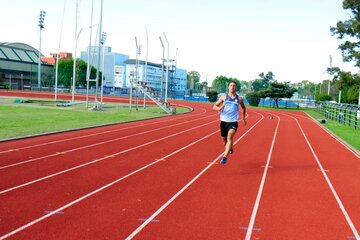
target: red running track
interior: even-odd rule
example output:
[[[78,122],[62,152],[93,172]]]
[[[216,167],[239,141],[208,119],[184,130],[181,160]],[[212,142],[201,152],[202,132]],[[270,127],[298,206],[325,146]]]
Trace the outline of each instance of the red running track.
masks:
[[[219,117],[210,104],[186,103],[195,110],[188,114],[49,135],[4,142],[0,143],[0,239],[264,239],[284,240],[293,239],[359,239],[360,220],[359,155],[331,135],[304,113],[292,111],[271,111],[249,108],[248,113],[248,125],[239,127],[235,140],[235,151],[226,165],[217,164],[223,151],[218,129]]]

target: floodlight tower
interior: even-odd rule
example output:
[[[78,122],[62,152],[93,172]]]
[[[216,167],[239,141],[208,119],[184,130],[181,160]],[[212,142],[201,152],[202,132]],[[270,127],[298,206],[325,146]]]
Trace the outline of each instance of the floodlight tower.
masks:
[[[328,81],[328,95],[330,95],[330,78]],[[332,68],[332,57],[330,54],[329,58],[330,64],[330,68]]]
[[[41,37],[42,29],[44,29],[44,25],[45,13],[47,12],[43,11],[40,11],[39,20],[38,27],[39,25],[39,49],[38,70],[38,88],[40,91],[41,83]]]

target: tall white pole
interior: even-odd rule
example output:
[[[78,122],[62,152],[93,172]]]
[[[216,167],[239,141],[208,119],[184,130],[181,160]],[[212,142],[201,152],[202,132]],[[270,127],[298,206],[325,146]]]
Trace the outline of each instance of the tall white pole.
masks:
[[[75,39],[74,48],[74,54],[73,61],[74,61],[73,66],[73,70],[72,87],[72,102],[74,102],[75,89],[76,75],[76,70],[77,52],[77,41],[78,37],[77,28],[78,10],[78,0],[76,0],[76,6],[75,23],[75,32],[74,41]],[[80,31],[81,33],[81,30]]]
[[[57,92],[58,76],[58,67],[59,57],[61,42],[63,26],[65,12],[66,4],[66,0],[64,0],[64,4],[63,11],[61,27],[60,33],[59,42],[58,50],[56,60],[56,67],[55,84],[55,101],[57,101]]]
[[[144,68],[145,73],[144,77],[145,85],[147,84],[147,73],[148,57],[148,43],[149,41],[147,28],[145,25],[146,35],[146,55],[145,70]],[[146,96],[144,92],[144,99],[143,106],[145,109],[146,105]]]
[[[104,31],[102,34],[101,42],[103,50],[102,53],[102,69],[101,86],[101,100],[100,98],[101,105],[102,107],[103,99],[104,83],[104,70],[105,54],[105,46],[106,34]]]
[[[162,63],[161,78],[161,85],[160,83],[161,87],[160,85],[161,89],[161,99],[163,99],[163,77],[164,73],[163,75],[164,71],[164,45],[162,40],[160,36],[159,38],[163,49],[162,56]]]
[[[100,20],[99,33],[98,53],[98,64],[96,78],[96,84],[95,95],[96,109],[99,109],[97,97],[98,97],[99,78],[100,63],[101,57],[100,59],[101,51],[101,39],[102,27],[102,23],[103,5],[103,0],[101,0]]]
[[[93,6],[94,0],[92,0],[91,14],[90,25],[90,31],[89,44],[88,48],[87,65],[87,69],[86,80],[87,84],[86,99],[86,108],[88,108],[88,106],[89,84],[91,72],[90,73],[91,69],[90,56],[90,51],[92,51],[91,47],[92,43],[92,37],[93,19]]]
[[[169,67],[169,42],[167,38],[165,33],[163,33],[164,36],[167,43],[167,59],[166,74],[165,90],[165,102],[167,102],[168,90],[168,77],[169,73],[168,75]]]

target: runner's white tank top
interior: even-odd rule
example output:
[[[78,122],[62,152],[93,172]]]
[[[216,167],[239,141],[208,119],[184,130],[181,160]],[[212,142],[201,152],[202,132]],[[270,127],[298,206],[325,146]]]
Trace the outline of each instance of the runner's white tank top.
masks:
[[[235,96],[236,97],[232,98],[227,94],[224,103],[224,109],[221,111],[220,116],[220,120],[224,122],[238,122],[239,114],[238,107],[239,109],[239,96],[235,94]]]

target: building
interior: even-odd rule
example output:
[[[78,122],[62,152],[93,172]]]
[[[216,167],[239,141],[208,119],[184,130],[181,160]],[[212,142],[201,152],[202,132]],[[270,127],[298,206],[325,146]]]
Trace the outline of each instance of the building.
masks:
[[[147,62],[140,60],[138,62],[138,71],[136,71],[136,59],[129,59],[129,56],[123,54],[111,52],[111,47],[105,46],[101,46],[100,61],[100,71],[102,71],[102,61],[104,61],[104,86],[107,88],[116,88],[121,90],[120,93],[129,93],[130,85],[130,81],[136,79],[135,76],[138,72],[138,82],[163,96],[165,95],[166,75],[166,67],[156,63]],[[185,70],[176,68],[174,60],[171,60],[172,65],[169,66],[168,77],[168,97],[175,98],[183,97],[185,95],[186,91],[187,71]],[[96,68],[98,67],[99,52],[99,48],[94,46],[90,49],[88,57],[88,52],[81,52],[81,59],[87,62],[89,57],[92,66]]]
[[[155,91],[159,93],[159,95],[164,97],[165,93],[166,85],[166,66],[164,65],[149,62],[147,63],[141,60],[138,61],[138,71],[136,71],[136,59],[130,59],[125,62],[126,64],[126,88],[130,88],[130,84],[131,80],[137,79],[141,84],[153,89]],[[173,98],[177,98],[185,96],[186,91],[187,71],[182,69],[178,69],[175,65],[170,65],[168,73],[168,97]]]
[[[57,53],[50,53],[50,56],[52,57],[41,57],[42,62],[53,65],[55,65],[57,56]],[[59,55],[59,60],[68,60],[72,58],[72,53],[64,52],[60,52]]]
[[[130,57],[127,55],[116,53],[111,52],[111,47],[107,46],[102,46],[100,50],[101,50],[100,57],[100,71],[102,71],[102,64],[104,61],[104,68],[103,72],[104,80],[104,86],[108,87],[125,88],[125,68],[126,66],[124,62]],[[89,56],[88,56],[88,52],[82,51],[81,54],[81,59],[88,63],[88,57],[89,57],[91,65],[98,69],[99,51],[99,47],[91,47]]]
[[[0,88],[5,88],[22,90],[37,87],[38,83],[38,73],[39,51],[31,46],[23,43],[12,43],[7,42],[3,43],[0,43]],[[52,80],[54,75],[53,66],[42,62],[41,65],[41,86],[50,86]]]

